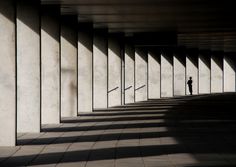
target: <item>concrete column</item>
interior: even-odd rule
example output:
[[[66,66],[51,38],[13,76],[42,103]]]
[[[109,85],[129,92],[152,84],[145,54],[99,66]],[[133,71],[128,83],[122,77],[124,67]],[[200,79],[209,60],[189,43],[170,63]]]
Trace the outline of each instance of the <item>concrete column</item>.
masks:
[[[193,82],[192,84],[193,94],[198,94],[198,49],[189,49],[187,52],[186,59],[186,83],[189,78],[190,77],[192,77]],[[188,95],[190,94],[188,89],[187,82],[186,84],[185,82],[186,88],[186,94]]]
[[[161,55],[161,97],[172,97],[173,95],[173,53],[170,51],[166,51],[168,50],[164,51],[163,51]]]
[[[17,132],[40,132],[40,70],[40,24],[39,7],[40,3],[37,1],[31,2],[27,0],[18,0],[17,3]]]
[[[180,96],[185,95],[186,85],[186,72],[185,68],[186,64],[186,55],[183,49],[185,48],[178,48],[174,54],[173,62],[174,66],[174,96]]]
[[[90,24],[79,24],[78,35],[78,112],[92,112],[92,84],[92,73],[93,69],[92,62],[92,54],[93,46],[93,34],[92,25]]]
[[[0,82],[0,138],[0,146],[14,146],[16,143],[16,71],[15,66],[16,68],[15,41],[15,9],[13,0],[9,0],[5,1],[0,1],[0,42]]]
[[[210,52],[205,50],[204,51],[200,51],[199,54],[199,93],[201,94],[210,93]]]
[[[140,101],[144,101],[147,100],[148,92],[147,85],[147,59],[148,61],[146,50],[145,52],[143,48],[135,48],[135,100],[136,102]]]
[[[149,99],[153,99],[160,98],[160,66],[160,53],[157,51],[153,50],[149,50],[148,53],[148,97]]]
[[[228,54],[226,53],[224,54],[223,67],[224,83],[224,92],[235,92],[236,90],[235,88],[236,84],[236,65],[235,61],[236,63],[234,56],[236,55],[232,54]]]
[[[103,108],[107,108],[108,105],[107,100],[107,92],[108,88],[107,75],[107,71],[108,65],[107,67],[108,53],[108,33],[106,29],[102,29],[100,30],[95,30],[93,40],[93,92],[93,108],[96,109]]]
[[[210,69],[211,75],[211,93],[219,93],[223,92],[223,52],[213,52],[211,56],[211,71]]]
[[[124,49],[125,51],[125,45],[124,40],[122,37],[121,46],[121,105],[124,105],[125,103],[125,53]]]
[[[125,104],[130,103],[134,103],[134,84],[135,66],[134,62],[135,56],[135,51],[134,47],[130,44],[126,43],[125,48]]]
[[[117,106],[117,105],[121,105],[121,49],[119,35],[113,35],[109,37],[108,42],[108,107]]]
[[[61,43],[61,117],[70,117],[77,116],[77,63],[77,22],[76,18],[64,16],[62,19],[61,30],[61,34],[60,39]]]
[[[53,7],[47,6],[42,6],[41,25],[41,89],[42,93],[41,97],[42,117],[42,124],[56,124],[60,122],[60,50],[60,46],[59,42],[60,38],[60,34],[59,29],[60,29],[59,22],[59,9]]]

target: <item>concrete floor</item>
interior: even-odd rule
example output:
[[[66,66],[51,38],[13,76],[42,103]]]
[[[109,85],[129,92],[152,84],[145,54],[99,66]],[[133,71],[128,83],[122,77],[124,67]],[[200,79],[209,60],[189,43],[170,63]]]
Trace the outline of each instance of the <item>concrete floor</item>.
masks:
[[[93,113],[89,114],[81,114],[81,117],[63,119],[61,125],[51,125],[43,126],[41,134],[18,134],[18,147],[0,147],[0,166],[47,166],[108,167],[112,166],[119,167],[202,167],[212,166],[217,167],[236,167],[236,121],[234,116],[236,95],[233,94],[215,95],[190,96],[170,99],[151,100],[134,104]]]

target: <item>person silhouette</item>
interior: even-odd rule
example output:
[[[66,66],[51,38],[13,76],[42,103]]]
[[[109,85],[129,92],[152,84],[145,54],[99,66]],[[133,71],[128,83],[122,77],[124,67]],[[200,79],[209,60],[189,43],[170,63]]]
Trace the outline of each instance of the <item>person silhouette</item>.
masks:
[[[190,94],[191,96],[192,94],[192,84],[193,80],[192,82],[192,77],[189,77],[189,80],[187,82]]]

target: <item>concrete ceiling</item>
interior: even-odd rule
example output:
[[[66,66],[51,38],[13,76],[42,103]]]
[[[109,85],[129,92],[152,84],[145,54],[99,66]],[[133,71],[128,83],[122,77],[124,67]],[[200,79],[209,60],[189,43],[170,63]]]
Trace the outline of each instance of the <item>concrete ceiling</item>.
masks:
[[[41,0],[41,4],[59,4],[61,8],[61,15],[77,15],[80,22],[92,22],[95,28],[101,27],[108,28],[110,32],[124,32],[128,34],[130,33],[143,32],[156,32],[171,31],[179,34],[178,41],[190,45],[202,38],[203,39],[209,39],[203,41],[202,46],[206,42],[212,44],[216,47],[225,40],[226,36],[228,41],[235,38],[234,32],[236,32],[236,25],[235,21],[236,11],[234,4],[234,0]]]

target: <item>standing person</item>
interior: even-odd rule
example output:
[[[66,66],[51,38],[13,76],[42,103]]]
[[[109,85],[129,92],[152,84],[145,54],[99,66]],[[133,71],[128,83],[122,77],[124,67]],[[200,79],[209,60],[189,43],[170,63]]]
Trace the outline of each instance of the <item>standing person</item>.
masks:
[[[192,77],[189,77],[189,80],[187,82],[190,94],[191,96],[192,94],[192,84],[193,80],[192,82]]]

